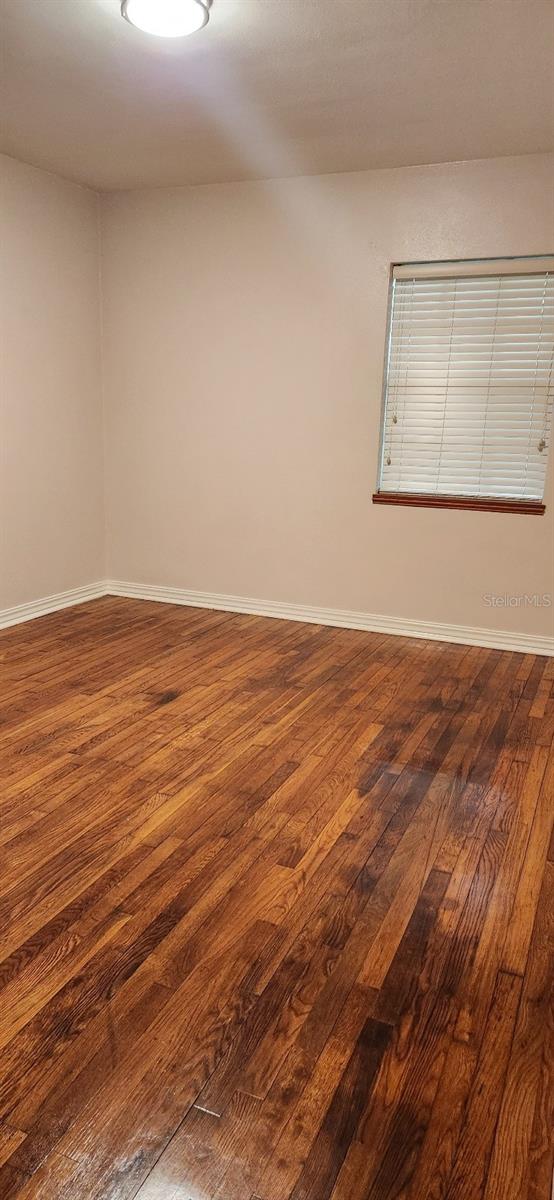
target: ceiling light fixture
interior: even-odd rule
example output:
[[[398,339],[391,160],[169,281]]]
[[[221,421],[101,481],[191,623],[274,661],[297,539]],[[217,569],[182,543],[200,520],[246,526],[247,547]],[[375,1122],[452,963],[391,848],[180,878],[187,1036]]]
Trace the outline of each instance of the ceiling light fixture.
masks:
[[[131,24],[148,33],[162,37],[178,37],[190,34],[200,29],[209,21],[209,0],[122,0],[121,7],[122,16]]]

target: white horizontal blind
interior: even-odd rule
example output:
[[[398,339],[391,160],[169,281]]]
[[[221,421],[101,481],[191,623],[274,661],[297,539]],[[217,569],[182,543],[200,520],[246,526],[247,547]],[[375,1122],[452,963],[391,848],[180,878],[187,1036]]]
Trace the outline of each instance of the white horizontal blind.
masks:
[[[406,267],[400,268],[401,278],[394,278],[379,491],[541,501],[544,489],[552,410],[554,379],[554,274],[543,269],[534,274],[531,263],[523,274],[520,262],[516,273],[465,274],[435,277],[423,272],[406,279]]]

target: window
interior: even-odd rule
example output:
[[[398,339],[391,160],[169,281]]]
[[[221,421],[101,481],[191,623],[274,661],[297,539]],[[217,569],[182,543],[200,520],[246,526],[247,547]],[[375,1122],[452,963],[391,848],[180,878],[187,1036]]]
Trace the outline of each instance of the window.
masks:
[[[380,502],[478,508],[542,513],[552,409],[554,381],[554,257],[480,262],[401,265],[393,269],[392,291],[378,490],[373,500]]]

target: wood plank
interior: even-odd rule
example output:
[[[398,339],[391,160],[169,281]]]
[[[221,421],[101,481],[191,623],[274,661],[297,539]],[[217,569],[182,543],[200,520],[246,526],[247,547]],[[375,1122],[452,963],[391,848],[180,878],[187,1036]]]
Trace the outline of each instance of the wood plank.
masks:
[[[554,1127],[554,989],[551,976],[554,957],[554,869],[549,863],[545,872],[517,1019],[485,1193],[485,1200],[501,1200],[513,1190],[514,1195],[526,1195],[527,1191],[547,1197],[552,1177],[552,1131]],[[542,1143],[546,1153],[531,1154],[531,1141],[534,1132],[536,1111],[544,1122]]]
[[[26,1138],[26,1133],[3,1123],[0,1126],[0,1167],[12,1156],[15,1151]]]
[[[390,1027],[370,1018],[364,1026],[336,1089],[319,1131],[305,1162],[300,1175],[290,1194],[290,1200],[327,1200],[331,1193],[347,1149],[355,1135],[367,1096],[378,1070],[391,1033]]]
[[[479,1057],[472,1083],[445,1195],[445,1200],[461,1200],[468,1195],[482,1196],[486,1181],[486,1174],[499,1111],[521,990],[521,978],[499,971],[491,1007],[487,1019]]]

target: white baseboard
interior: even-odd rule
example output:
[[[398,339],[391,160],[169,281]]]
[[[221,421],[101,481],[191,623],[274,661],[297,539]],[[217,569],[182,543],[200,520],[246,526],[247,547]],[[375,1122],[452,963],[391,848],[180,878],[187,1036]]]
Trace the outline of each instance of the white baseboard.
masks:
[[[289,620],[416,638],[442,641],[549,656],[554,656],[554,637],[413,620],[367,613],[306,606],[229,595],[118,581],[100,581],[53,595],[0,611],[0,628],[4,628],[104,596],[110,595]]]
[[[0,611],[0,628],[4,628],[34,619],[108,594],[107,584],[103,581],[93,583],[65,591],[9,608]]]
[[[550,656],[554,656],[554,637],[538,636],[528,634],[412,620],[366,613],[313,607],[234,596],[118,581],[106,581],[105,591],[111,595],[247,614],[417,638],[443,641]]]

